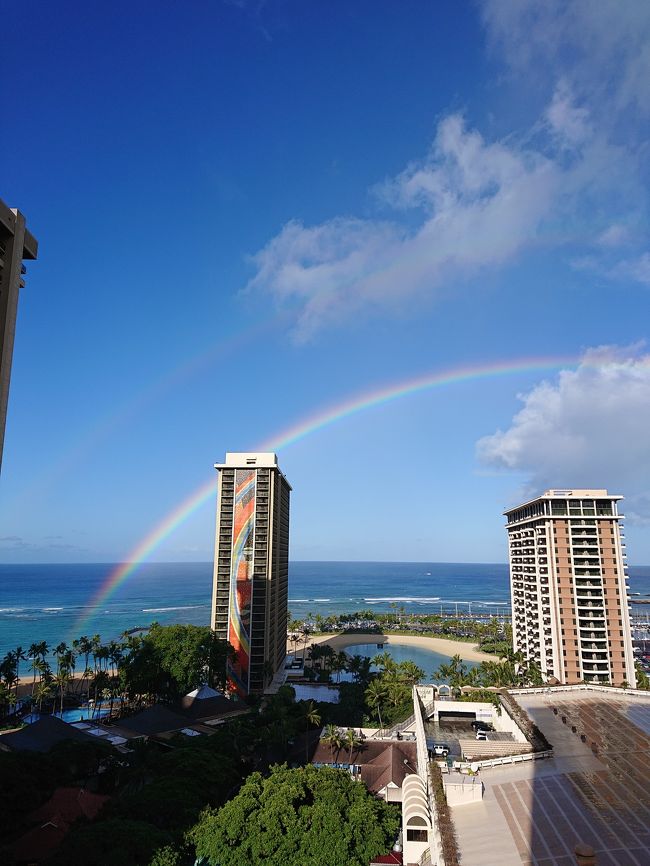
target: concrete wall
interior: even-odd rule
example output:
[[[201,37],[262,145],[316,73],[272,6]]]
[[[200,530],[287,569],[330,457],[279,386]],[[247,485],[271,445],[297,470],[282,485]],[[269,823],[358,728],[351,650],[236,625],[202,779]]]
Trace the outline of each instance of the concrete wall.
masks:
[[[482,783],[477,776],[472,776],[456,773],[451,776],[443,776],[445,795],[447,802],[449,806],[458,806],[472,803],[481,802],[483,795],[483,788]]]

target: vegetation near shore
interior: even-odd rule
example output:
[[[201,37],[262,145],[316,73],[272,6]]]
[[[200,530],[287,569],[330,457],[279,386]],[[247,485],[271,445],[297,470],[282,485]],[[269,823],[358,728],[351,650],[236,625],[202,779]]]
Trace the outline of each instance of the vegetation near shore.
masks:
[[[297,769],[273,767],[267,779],[258,773],[251,775],[237,796],[217,811],[206,811],[189,835],[196,847],[197,857],[214,866],[238,866],[263,862],[275,866],[366,866],[372,858],[389,850],[397,836],[401,815],[397,807],[373,796],[344,770],[309,766]]]
[[[225,690],[226,683],[226,660],[234,652],[227,642],[219,640],[208,627],[189,625],[161,626],[155,622],[144,634],[124,633],[122,641],[102,642],[100,636],[82,636],[70,645],[64,642],[51,649],[46,642],[33,643],[27,651],[20,647],[8,653],[0,663],[0,720],[14,724],[20,719],[9,719],[19,702],[26,698],[36,712],[63,710],[66,704],[78,705],[80,700],[90,698],[96,703],[104,700],[113,709],[115,702],[139,704],[175,700],[203,682]],[[20,676],[29,669],[31,677]],[[22,694],[18,691],[23,683]]]

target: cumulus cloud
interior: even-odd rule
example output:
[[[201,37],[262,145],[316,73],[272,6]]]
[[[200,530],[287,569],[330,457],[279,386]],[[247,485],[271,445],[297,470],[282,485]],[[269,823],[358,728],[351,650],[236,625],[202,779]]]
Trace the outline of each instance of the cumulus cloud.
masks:
[[[620,348],[610,346],[587,350],[577,369],[562,371],[555,381],[544,381],[520,397],[523,406],[506,429],[480,439],[477,445],[477,456],[484,464],[499,469],[519,472],[528,477],[526,492],[533,495],[547,488],[586,487],[604,488],[626,495],[629,515],[643,520],[650,517],[650,354],[644,354],[639,346]]]
[[[257,272],[246,288],[270,293],[279,302],[299,304],[298,337],[307,338],[322,325],[336,322],[362,309],[412,302],[420,296],[434,297],[445,281],[467,277],[481,268],[497,265],[513,257],[523,246],[533,241],[557,191],[560,179],[559,169],[539,152],[487,141],[476,131],[467,129],[462,116],[455,114],[441,121],[429,155],[382,185],[382,198],[400,212],[410,210],[417,226],[408,228],[398,221],[362,220],[350,217],[338,218],[310,228],[292,220],[253,259]]]
[[[646,284],[645,247],[626,227],[626,258],[620,258],[624,225],[641,224],[646,202],[645,184],[638,182],[641,160],[630,137],[620,135],[620,126],[612,122],[618,111],[634,106],[638,111],[650,90],[641,74],[650,58],[650,18],[623,1],[620,21],[615,3],[595,4],[524,1],[516,3],[485,0],[483,14],[489,37],[508,63],[536,75],[549,57],[545,106],[532,126],[499,140],[489,140],[456,113],[442,118],[428,154],[374,188],[384,219],[342,216],[311,226],[292,219],[250,260],[256,270],[246,289],[266,295],[296,315],[295,337],[305,341],[317,330],[369,312],[419,309],[460,288],[479,273],[507,265],[532,245],[558,246],[578,240],[583,249],[571,251],[574,265],[596,271],[605,278]]]

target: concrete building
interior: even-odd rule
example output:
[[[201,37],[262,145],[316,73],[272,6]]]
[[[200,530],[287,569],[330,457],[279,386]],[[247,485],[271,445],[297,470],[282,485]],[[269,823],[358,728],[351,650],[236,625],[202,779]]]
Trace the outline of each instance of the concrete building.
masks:
[[[229,669],[230,686],[241,696],[263,691],[278,671],[283,669],[286,656],[290,486],[278,466],[276,454],[270,453],[228,453],[224,464],[214,464],[219,473],[211,625],[220,638],[229,640],[236,650],[236,659]]]
[[[562,683],[594,682],[636,685],[630,626],[625,548],[618,503],[623,497],[609,494],[603,489],[548,490],[538,498],[506,511],[509,552],[514,650],[520,650],[527,659],[538,663],[545,678],[554,677]]]
[[[1,467],[12,360],[19,292],[24,286],[25,267],[22,261],[36,259],[38,246],[36,240],[26,228],[24,216],[17,210],[9,208],[0,199],[0,467]]]

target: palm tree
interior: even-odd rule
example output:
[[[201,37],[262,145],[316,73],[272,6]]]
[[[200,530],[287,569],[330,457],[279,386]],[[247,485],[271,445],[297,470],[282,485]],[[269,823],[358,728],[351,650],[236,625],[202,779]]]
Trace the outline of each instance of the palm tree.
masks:
[[[14,705],[16,700],[15,694],[12,692],[11,687],[4,682],[0,682],[0,707],[2,710],[2,717],[8,714],[9,707]]]
[[[365,693],[365,697],[367,704],[375,709],[377,713],[380,725],[380,732],[383,731],[383,722],[381,716],[381,704],[386,700],[386,685],[379,679],[374,679],[369,685]]]
[[[337,674],[337,683],[340,683],[340,673],[347,669],[348,658],[346,652],[340,651],[334,655],[331,664],[332,671]]]
[[[382,669],[382,672],[391,671],[395,669],[396,665],[395,661],[388,651],[378,654],[371,659],[371,664]]]
[[[302,632],[302,640],[304,644],[303,651],[303,668],[304,664],[307,644],[309,643],[310,630],[307,625],[303,625]]]
[[[307,705],[304,715],[306,725],[305,748],[306,762],[308,762],[309,738],[309,730],[311,726],[319,726],[321,722],[321,717],[314,702],[310,700]]]
[[[43,701],[49,699],[52,695],[52,689],[49,681],[41,679],[36,686],[33,696],[34,701],[38,707],[38,713],[41,714]]]
[[[0,665],[0,678],[3,678],[6,686],[11,691],[15,685],[17,689],[17,665],[15,653],[12,651],[8,651]],[[15,694],[12,703],[15,703],[16,696]]]
[[[28,651],[28,655],[31,660],[31,668],[33,672],[32,698],[34,694],[36,682],[36,674],[39,669],[40,654],[39,653],[39,643],[32,643]]]
[[[410,660],[406,660],[399,665],[399,670],[402,680],[409,685],[412,686],[416,685],[425,678],[425,672],[416,664]]]
[[[352,774],[352,754],[354,750],[359,750],[362,744],[361,738],[353,728],[348,728],[343,738],[345,747],[348,749],[350,771]]]
[[[53,680],[54,688],[59,691],[60,701],[60,710],[63,714],[64,699],[65,693],[70,680],[70,672],[62,665]]]
[[[337,756],[344,744],[344,740],[339,729],[336,725],[330,723],[326,727],[323,734],[321,736],[321,740],[329,745],[332,754],[332,758],[334,761],[334,752],[336,752]]]
[[[297,648],[300,641],[300,636],[294,633],[289,636],[289,641],[293,647],[293,657],[296,661],[297,653]]]
[[[79,656],[84,656],[84,668],[83,673],[80,679],[80,692],[83,692],[84,688],[84,684],[89,675],[89,659],[92,649],[92,642],[88,637],[84,635],[73,641],[73,647]]]
[[[16,698],[17,694],[18,684],[20,679],[19,672],[19,664],[21,660],[24,661],[27,659],[25,652],[20,645],[15,651],[16,673]]]

